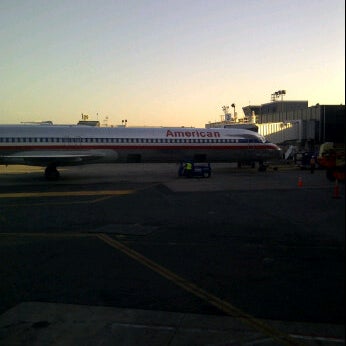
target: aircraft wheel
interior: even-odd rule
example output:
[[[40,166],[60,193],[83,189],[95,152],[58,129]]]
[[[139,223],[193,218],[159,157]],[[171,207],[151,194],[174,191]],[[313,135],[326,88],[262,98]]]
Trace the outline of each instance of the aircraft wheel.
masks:
[[[266,171],[267,167],[267,166],[264,165],[260,165],[258,169],[258,171],[262,172]]]
[[[59,171],[57,170],[56,166],[47,166],[47,168],[45,170],[45,175],[46,179],[51,180],[55,180],[59,179],[60,175]]]

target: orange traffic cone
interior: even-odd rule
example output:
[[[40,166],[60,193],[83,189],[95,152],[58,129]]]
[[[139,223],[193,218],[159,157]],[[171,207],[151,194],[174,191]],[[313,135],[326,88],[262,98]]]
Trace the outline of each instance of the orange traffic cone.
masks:
[[[303,185],[302,179],[300,176],[298,179],[298,187],[302,187]]]
[[[336,178],[333,192],[333,198],[340,198],[339,190],[338,181]]]

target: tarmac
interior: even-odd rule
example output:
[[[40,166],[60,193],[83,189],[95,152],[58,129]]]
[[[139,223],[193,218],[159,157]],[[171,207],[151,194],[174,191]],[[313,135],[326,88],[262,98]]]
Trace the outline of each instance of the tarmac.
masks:
[[[6,346],[34,346],[59,345],[70,346],[81,345],[85,346],[130,345],[168,345],[172,346],[191,345],[259,345],[265,346],[278,345],[345,345],[345,339],[344,326],[273,321],[248,321],[242,322],[239,318],[218,316],[119,308],[33,302],[24,302],[6,312],[0,316],[0,344]],[[256,330],[253,325],[259,323],[259,329],[265,328],[265,333]]]
[[[9,346],[19,345],[23,346],[94,345],[104,346],[109,345],[168,345],[172,346],[185,345],[257,345],[261,346],[282,345],[345,345],[345,332],[344,325],[293,322],[285,321],[260,320],[236,310],[229,316],[186,313],[97,306],[29,301],[24,301],[0,315],[0,345]],[[198,180],[198,185],[195,181],[181,180],[171,180],[164,183],[168,188],[175,191],[194,191],[202,189],[206,191],[216,191],[219,187],[211,180]],[[241,180],[241,188],[262,189],[263,186],[246,177]],[[301,188],[297,183],[297,177],[293,176],[291,181],[287,182],[287,188]],[[285,189],[281,181],[271,177],[270,185]],[[309,177],[304,176],[304,187]],[[312,184],[309,188],[320,188]],[[344,191],[340,197],[344,200]]]

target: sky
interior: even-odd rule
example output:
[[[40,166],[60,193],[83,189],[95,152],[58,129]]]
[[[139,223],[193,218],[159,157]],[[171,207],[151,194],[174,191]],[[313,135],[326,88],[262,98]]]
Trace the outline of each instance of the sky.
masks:
[[[84,113],[89,115],[89,120],[98,120],[109,125],[119,125],[126,119],[128,126],[184,126],[203,127],[209,122],[220,121],[223,106],[234,104],[239,117],[243,116],[242,107],[270,102],[272,92],[286,90],[285,100],[306,100],[310,106],[317,104],[345,104],[345,0],[97,0],[0,0],[0,124],[50,120],[57,124],[76,124]]]

